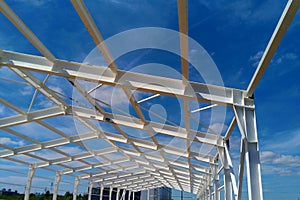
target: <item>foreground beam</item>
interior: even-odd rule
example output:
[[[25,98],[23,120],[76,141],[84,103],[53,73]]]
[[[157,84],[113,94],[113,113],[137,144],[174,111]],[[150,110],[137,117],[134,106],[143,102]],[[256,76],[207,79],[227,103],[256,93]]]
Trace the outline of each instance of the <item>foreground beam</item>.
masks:
[[[129,89],[142,91],[188,99],[219,104],[222,105],[233,105],[233,92],[243,92],[242,90],[191,82],[183,83],[182,80],[150,75],[125,71],[119,70],[115,73],[106,67],[104,66],[96,66],[79,63],[65,61],[63,60],[56,60],[54,65],[44,57],[36,56],[5,51],[1,51],[0,56],[0,65],[15,68],[19,68],[27,70],[31,70],[74,79],[80,79],[103,84],[122,86]]]
[[[29,200],[31,186],[33,177],[35,173],[36,169],[37,168],[33,165],[30,165],[28,174],[26,188],[25,193],[24,200]]]
[[[282,14],[270,40],[260,61],[256,71],[247,89],[247,96],[250,97],[252,96],[258,84],[267,68],[271,61],[281,41],[289,27],[293,19],[296,14],[300,4],[300,0],[289,0]]]

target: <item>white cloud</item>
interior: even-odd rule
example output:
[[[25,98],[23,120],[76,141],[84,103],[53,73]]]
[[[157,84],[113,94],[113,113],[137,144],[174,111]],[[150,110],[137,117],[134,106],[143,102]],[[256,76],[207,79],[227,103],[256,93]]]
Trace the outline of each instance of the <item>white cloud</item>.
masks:
[[[30,95],[33,94],[33,87],[29,86],[25,86],[27,87],[22,88],[21,93],[22,96]]]
[[[299,166],[300,168],[300,156],[298,155],[293,155],[279,154],[272,151],[262,151],[260,154],[261,162],[263,163],[272,164],[285,165],[283,166],[297,167]]]
[[[298,128],[298,129],[280,132],[279,133],[275,133],[272,135],[277,136],[273,139],[272,144],[267,144],[263,146],[263,149],[271,151],[279,151],[283,153],[287,153],[297,150],[295,149],[299,149],[300,145],[299,140],[300,142],[300,128]]]
[[[278,58],[276,58],[274,62],[277,64],[281,64],[283,61],[295,60],[299,57],[294,53],[289,53],[291,52],[280,55]]]
[[[257,67],[257,65],[258,65],[261,58],[264,52],[265,51],[258,51],[258,52],[250,57],[249,60],[251,62],[253,67]]]
[[[296,173],[299,171],[300,163],[300,156],[296,155],[286,155],[278,154],[272,151],[264,151],[260,153],[260,157],[262,165],[262,170],[264,173],[273,174],[277,174],[281,176],[283,176],[300,175],[300,173]]]
[[[2,137],[1,139],[0,137],[0,144],[9,145],[13,145],[22,146],[24,145],[24,141],[20,140],[21,141],[15,141],[10,138],[6,137]]]

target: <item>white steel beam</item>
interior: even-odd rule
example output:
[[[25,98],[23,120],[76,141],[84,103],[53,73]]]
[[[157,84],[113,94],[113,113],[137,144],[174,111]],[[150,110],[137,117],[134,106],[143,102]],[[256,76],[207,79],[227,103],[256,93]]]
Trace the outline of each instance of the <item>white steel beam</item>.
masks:
[[[2,56],[0,59],[1,65],[9,67],[25,69],[26,70],[32,70],[64,77],[68,78],[79,79],[111,85],[123,86],[129,89],[142,91],[164,95],[173,96],[206,102],[214,103],[224,105],[233,105],[233,92],[244,92],[241,90],[236,89],[191,82],[187,82],[187,85],[183,84],[181,80],[143,74],[119,70],[116,71],[117,75],[105,67],[89,65],[81,63],[69,62],[61,60],[56,60],[54,67],[46,58],[38,56],[34,56],[26,54],[15,53],[6,51],[2,51]],[[126,77],[126,82],[122,81],[117,77]]]
[[[30,164],[29,169],[27,180],[26,188],[25,193],[24,200],[29,200],[31,186],[33,177],[35,173],[36,169],[37,168],[33,165],[31,165]]]
[[[77,198],[78,190],[78,186],[80,182],[80,181],[79,177],[75,177],[74,188],[73,196],[73,200],[76,200]]]
[[[114,187],[110,186],[109,195],[109,200],[112,200],[112,194],[113,188]]]
[[[256,121],[255,110],[248,108],[234,107],[235,113],[237,119],[237,123],[241,133],[242,133],[242,139],[244,139],[244,143],[245,147],[244,146],[246,165],[247,174],[248,192],[248,199],[257,199],[262,200],[263,196],[261,176],[260,162],[258,146],[258,138],[257,134]],[[254,100],[245,98],[245,104],[254,104]],[[243,162],[243,156],[242,158],[241,162]]]
[[[119,200],[120,198],[120,188],[118,186],[116,196],[116,200]]]
[[[100,195],[99,200],[102,200],[103,198],[103,193],[104,187],[105,186],[101,185],[100,190]],[[118,197],[118,193],[117,196]],[[119,192],[119,189],[118,190]],[[118,199],[119,198],[117,198],[117,199]]]
[[[43,55],[52,61],[56,59],[55,58],[52,54],[44,45],[35,35],[23,22],[13,11],[4,1],[0,1],[0,10],[14,25],[35,47],[41,52],[43,52]]]
[[[109,66],[112,71],[116,72],[118,68],[115,63],[113,58],[108,49],[101,34],[98,29],[87,8],[82,0],[71,0],[72,3],[76,11],[89,32],[98,48],[104,57]]]
[[[88,199],[89,200],[91,200],[92,193],[93,189],[94,181],[92,180],[90,180],[89,185]]]
[[[62,174],[59,172],[57,172],[56,175],[54,186],[53,196],[53,200],[57,200],[58,191],[59,185],[61,178]]]
[[[25,115],[17,115],[0,119],[0,128],[6,128],[6,127],[18,125],[31,122],[45,119],[61,115],[63,115],[66,113],[65,110],[60,107],[55,106],[57,107],[48,108],[36,111],[31,112]]]
[[[250,97],[252,96],[257,86],[273,57],[281,41],[289,27],[292,21],[298,10],[300,4],[300,0],[289,0],[281,16],[277,25],[269,42],[259,63],[256,71],[247,89],[247,96]]]

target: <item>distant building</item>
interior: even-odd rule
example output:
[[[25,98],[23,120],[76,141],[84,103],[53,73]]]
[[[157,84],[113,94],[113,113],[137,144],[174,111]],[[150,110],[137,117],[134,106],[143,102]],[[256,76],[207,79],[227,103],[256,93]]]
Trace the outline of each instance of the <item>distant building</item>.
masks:
[[[161,188],[150,189],[149,192],[149,200],[171,200],[172,198],[172,192],[171,188],[163,187],[159,187]],[[148,200],[148,190],[143,190],[145,191],[141,191],[141,199],[144,200]]]

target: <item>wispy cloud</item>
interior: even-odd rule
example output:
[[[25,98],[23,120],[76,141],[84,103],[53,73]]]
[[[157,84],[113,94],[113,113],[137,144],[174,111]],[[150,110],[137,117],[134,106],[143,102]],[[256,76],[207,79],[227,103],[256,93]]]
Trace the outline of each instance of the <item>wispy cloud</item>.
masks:
[[[290,155],[278,154],[272,151],[262,151],[260,155],[262,165],[262,169],[264,173],[272,174],[276,174],[282,176],[300,175],[299,169],[300,165],[300,156],[296,155]]]
[[[13,140],[10,138],[6,137],[2,137],[1,139],[0,137],[0,144],[9,145],[23,146],[24,145],[24,141],[23,140],[17,141]]]
[[[289,61],[296,60],[298,57],[298,55],[292,52],[288,52],[280,55],[276,58],[275,59],[273,62],[276,64],[280,64],[285,61]]]
[[[299,149],[300,145],[299,140],[300,142],[300,128],[298,129],[285,131],[277,133],[272,134],[275,136],[277,136],[272,140],[272,144],[266,143],[262,148],[266,151],[273,151],[277,152],[288,153],[296,150]]]
[[[253,67],[257,67],[257,65],[258,65],[261,58],[264,52],[265,51],[258,51],[257,53],[251,56],[250,55],[249,61],[252,65]]]

